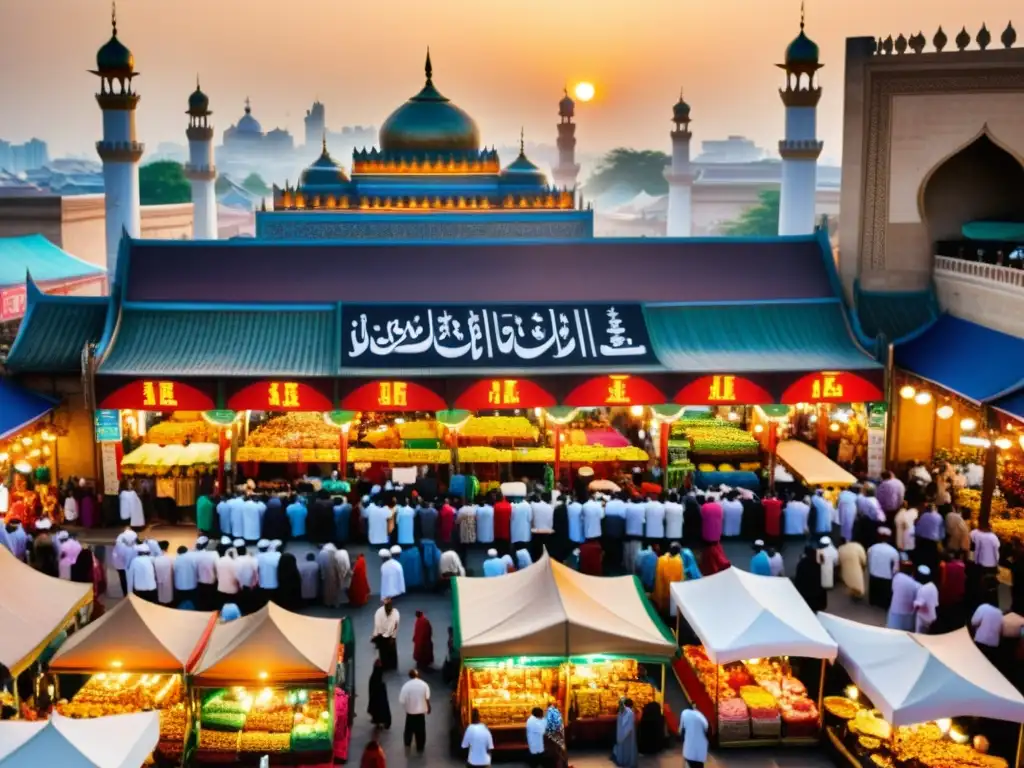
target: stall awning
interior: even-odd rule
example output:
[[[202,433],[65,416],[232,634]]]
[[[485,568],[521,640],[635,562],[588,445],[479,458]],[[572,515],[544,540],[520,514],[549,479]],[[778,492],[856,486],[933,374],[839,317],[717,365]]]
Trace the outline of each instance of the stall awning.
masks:
[[[151,711],[86,719],[67,718],[55,713],[46,721],[31,721],[15,720],[0,722],[0,767],[5,768],[39,768],[43,766],[59,766],[63,768],[137,768],[146,763],[159,741],[159,712]]]
[[[110,300],[105,297],[79,297],[45,296],[30,281],[27,287],[28,296],[26,312],[6,362],[6,367],[15,372],[77,373],[81,371],[83,351],[87,343],[97,343],[102,335]]]
[[[777,445],[776,455],[791,471],[802,479],[805,484],[813,486],[829,486],[846,487],[856,482],[856,478],[815,448],[801,441],[792,439],[782,441]]]
[[[192,671],[192,684],[201,687],[221,687],[229,685],[321,684],[334,674],[340,637],[340,620],[309,617],[290,612],[271,603],[257,612],[214,628],[206,648]]]
[[[93,585],[73,582],[48,576],[20,561],[5,547],[0,547],[0,583],[3,587],[0,597],[0,663],[4,665],[16,676],[42,651],[56,633],[73,618],[76,612],[93,599]]]
[[[1024,241],[1024,222],[977,221],[964,224],[961,229],[962,236],[968,240],[991,241],[1018,242]]]
[[[77,258],[51,242],[42,234],[0,238],[0,286],[21,286],[29,273],[34,280],[44,283],[69,281],[89,277],[102,277],[107,272],[104,268]]]
[[[453,583],[454,619],[456,639],[464,659],[474,659],[516,656],[566,657],[605,654],[662,659],[674,656],[677,648],[671,635],[651,609],[635,577],[600,578],[584,575],[551,560],[546,552],[537,562],[523,570],[495,578],[457,578]]]
[[[895,347],[895,362],[897,366],[921,378],[952,391],[965,398],[980,403],[1012,389],[1024,379],[1024,340],[950,315],[944,315],[923,333]]]
[[[340,365],[340,346],[338,342],[337,313],[331,308],[244,310],[215,307],[208,309],[179,310],[129,309],[123,313],[118,331],[109,350],[104,353],[98,372],[110,375],[168,376],[184,374],[198,376],[336,376]]]
[[[721,373],[873,369],[881,366],[855,344],[838,300],[827,299],[818,301],[740,304],[702,304],[646,307],[645,312],[649,332],[657,357],[666,368],[677,371]]]
[[[832,660],[836,658],[838,646],[822,626],[790,580],[755,575],[734,567],[708,577],[671,584],[672,601],[701,641],[710,660],[722,664],[753,658],[782,655]]]
[[[820,622],[839,645],[838,660],[887,722],[895,726],[916,724],[940,718],[982,717],[1024,724],[1024,697],[985,657],[977,647],[966,628],[940,635],[923,635],[865,625],[825,613],[818,613]]]
[[[47,414],[55,408],[59,401],[23,388],[6,378],[0,378],[0,439],[7,437],[30,425]]]
[[[116,669],[136,673],[183,673],[198,656],[218,615],[213,612],[182,611],[150,603],[132,594],[98,619],[74,634],[61,647],[50,662],[50,668],[57,672],[98,672]]]
[[[999,399],[992,401],[991,405],[995,408],[1003,413],[1024,422],[1024,387],[1023,387]]]

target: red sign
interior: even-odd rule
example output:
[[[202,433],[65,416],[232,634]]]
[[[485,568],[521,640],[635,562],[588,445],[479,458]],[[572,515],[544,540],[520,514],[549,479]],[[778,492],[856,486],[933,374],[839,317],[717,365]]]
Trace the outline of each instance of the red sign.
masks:
[[[733,375],[713,375],[699,378],[684,387],[673,400],[676,404],[701,406],[710,405],[757,405],[775,402],[773,397],[762,387],[748,379]]]
[[[426,387],[413,381],[395,380],[379,380],[364,384],[342,399],[341,408],[346,410],[363,411],[433,411],[444,410],[448,407],[444,399]]]
[[[667,399],[659,388],[642,378],[626,374],[595,377],[575,388],[567,397],[563,404],[572,407],[655,405],[663,404]]]
[[[122,387],[104,399],[100,405],[100,409],[119,410],[131,409],[164,412],[181,410],[188,411],[201,411],[212,410],[216,407],[212,398],[191,385],[171,380],[151,380],[147,379],[133,382]]]
[[[470,410],[492,410],[545,407],[551,407],[557,404],[556,398],[531,380],[502,378],[482,380],[471,385],[455,400],[455,408]]]
[[[781,400],[782,404],[813,403],[847,403],[880,401],[885,399],[879,386],[855,374],[844,372],[825,371],[806,375],[798,380],[786,389]]]
[[[0,290],[0,322],[12,320],[20,318],[24,316],[26,310],[27,300],[26,287],[23,286]]]
[[[333,410],[332,400],[315,388],[305,383],[286,381],[265,381],[246,386],[228,399],[227,408],[233,410],[327,412]]]

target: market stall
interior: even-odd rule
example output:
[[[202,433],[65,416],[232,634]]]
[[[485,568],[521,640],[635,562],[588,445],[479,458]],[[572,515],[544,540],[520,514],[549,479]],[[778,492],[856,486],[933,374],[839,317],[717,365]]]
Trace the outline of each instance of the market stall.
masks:
[[[131,714],[102,717],[86,721],[67,718],[55,713],[48,721],[14,721],[0,722],[0,768],[41,768],[45,766],[64,768],[139,768],[146,764],[157,743],[159,736],[159,718],[155,712],[140,712]]]
[[[164,758],[181,758],[192,724],[187,710],[184,675],[198,658],[216,622],[218,614],[179,610],[150,603],[131,594],[98,620],[73,635],[57,652],[50,662],[50,670],[58,675],[58,713],[73,718],[89,718],[155,709],[160,715],[160,738],[158,751]],[[79,675],[90,675],[76,691],[72,686]]]
[[[816,618],[789,579],[760,576],[732,567],[709,577],[671,584],[671,595],[678,612],[677,633],[683,646],[683,657],[675,661],[674,669],[685,694],[706,716],[719,746],[751,746],[763,744],[817,744],[821,725],[820,713],[822,682],[826,662],[835,659],[838,647]],[[685,643],[684,620],[701,645]],[[811,687],[817,689],[816,695],[808,695],[808,678],[812,678]]]
[[[636,577],[601,578],[583,575],[552,560],[545,553],[536,563],[523,570],[497,578],[458,578],[453,581],[454,635],[463,663],[457,693],[460,725],[465,726],[474,707],[493,732],[497,749],[520,746],[526,721],[532,709],[555,703],[564,715],[569,742],[606,743],[614,739],[615,717],[620,697],[631,697],[638,712],[650,701],[663,702],[664,672],[659,686],[647,676],[644,664],[665,665],[677,651],[671,635],[653,612]]]
[[[0,604],[0,661],[15,678],[31,665],[60,632],[77,622],[80,611],[90,608],[93,598],[93,586],[50,577],[21,562],[5,547],[0,547],[0,582],[3,586]]]
[[[807,486],[829,486],[837,488],[848,487],[856,482],[856,477],[831,460],[825,454],[801,440],[792,439],[779,442],[776,449],[776,458]]]
[[[308,617],[289,612],[271,603],[257,613],[215,627],[206,647],[188,678],[197,734],[193,756],[197,762],[231,762],[270,754],[272,762],[292,764],[321,764],[333,760],[336,730],[347,738],[348,728],[336,728],[336,718],[348,719],[348,693],[335,685],[340,658],[341,620]]]
[[[852,682],[842,694],[824,698],[825,731],[834,750],[855,766],[915,765],[924,768],[1004,768],[1022,765],[1022,726],[1005,733],[1007,723],[1024,724],[1024,698],[979,651],[966,628],[942,635],[924,635],[864,625],[822,612],[820,622],[839,644],[838,663]],[[988,754],[990,745],[999,753]],[[845,679],[834,686],[841,690]]]

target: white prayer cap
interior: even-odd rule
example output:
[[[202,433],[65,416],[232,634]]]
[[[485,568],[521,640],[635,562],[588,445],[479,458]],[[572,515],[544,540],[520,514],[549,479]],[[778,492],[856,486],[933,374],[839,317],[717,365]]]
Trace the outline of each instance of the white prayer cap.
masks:
[[[237,547],[241,547],[245,546],[245,539],[237,538],[231,542],[231,546]]]
[[[397,544],[391,547],[390,552],[393,555],[400,555],[402,552],[402,547]]]
[[[65,541],[71,536],[68,532],[64,530],[60,530],[56,535],[56,539],[61,542]]]
[[[389,559],[391,555],[390,551],[386,548],[383,548],[378,551],[378,556],[384,559]]]
[[[220,541],[220,545],[225,546],[231,546],[232,542],[231,538],[225,535],[221,537]]]
[[[920,575],[924,576],[928,576],[931,574],[931,570],[927,565],[922,565],[918,567],[917,571]]]
[[[364,495],[361,500],[362,504],[368,504],[370,501],[370,496],[368,495]]]
[[[487,550],[487,556],[491,558],[497,557],[498,553],[496,549],[492,548]]]
[[[883,536],[891,536],[892,532],[888,527],[880,527],[877,531],[878,535]]]
[[[257,543],[257,548],[261,550],[269,549],[270,545],[269,540],[264,539],[260,539]]]
[[[138,534],[133,530],[129,530],[125,532],[125,535],[129,541],[134,541],[138,540]],[[38,528],[38,523],[37,526]]]
[[[135,547],[137,554],[143,554],[147,555],[151,554],[148,545],[144,544],[139,544]]]
[[[283,542],[279,539],[275,539],[270,542],[270,547],[272,551],[276,551],[278,549],[283,546]]]
[[[49,530],[52,526],[52,522],[46,518],[42,518],[36,522],[36,528],[40,530]]]
[[[824,535],[819,539],[819,543],[823,546],[828,546],[833,543],[828,535]]]
[[[204,546],[209,543],[209,538],[206,536],[201,536],[197,538],[196,544],[200,546]]]
[[[765,542],[761,539],[758,539],[753,542],[753,546],[762,548],[765,546]]]
[[[578,557],[580,554],[580,550],[579,548],[575,548],[572,553],[573,555]]]

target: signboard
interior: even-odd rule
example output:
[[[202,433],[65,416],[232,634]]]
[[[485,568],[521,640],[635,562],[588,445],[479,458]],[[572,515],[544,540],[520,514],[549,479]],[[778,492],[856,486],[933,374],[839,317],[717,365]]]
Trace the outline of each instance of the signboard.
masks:
[[[489,307],[454,305],[422,306],[371,305],[343,307],[342,365],[355,368],[466,367],[510,367],[573,366],[611,364],[656,364],[640,305],[516,305]]]
[[[564,405],[572,407],[622,406],[642,405],[644,406],[665,404],[666,399],[660,389],[641,377],[623,374],[595,377],[577,387],[565,398]]]
[[[447,405],[442,397],[421,384],[413,381],[399,380],[378,380],[364,384],[342,398],[341,407],[346,410],[375,412],[386,411],[435,411],[447,409]]]
[[[104,496],[117,496],[119,489],[120,474],[119,469],[120,464],[118,454],[119,443],[108,442],[101,444],[101,464],[103,491]]]
[[[532,380],[501,378],[481,380],[473,384],[457,397],[455,404],[456,409],[477,410],[489,410],[544,408],[556,405],[557,399]]]
[[[99,443],[120,443],[122,439],[121,422],[120,410],[101,409],[96,411],[95,416],[95,429],[96,441]]]
[[[17,287],[0,290],[0,322],[18,319],[24,316],[27,305],[27,292],[24,286]]]
[[[264,381],[247,386],[229,398],[227,404],[230,409],[236,410],[325,412],[334,409],[331,399],[312,386],[301,382],[289,381]]]
[[[880,477],[885,465],[885,453],[886,415],[887,407],[885,402],[874,402],[867,405],[868,422],[867,439],[867,472],[869,477],[876,478]]]
[[[104,399],[100,404],[101,408],[123,410],[127,409],[166,412],[179,410],[196,411],[214,410],[215,405],[211,397],[192,386],[178,381],[146,379],[135,381],[122,387]]]
[[[758,405],[771,403],[775,400],[763,387],[746,378],[728,374],[700,377],[686,386],[674,397],[674,402],[681,405]]]
[[[806,375],[786,389],[781,400],[784,404],[808,403],[845,403],[878,401],[884,399],[880,388],[861,376],[847,372],[826,371]]]

